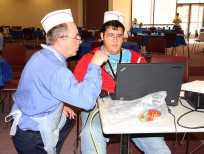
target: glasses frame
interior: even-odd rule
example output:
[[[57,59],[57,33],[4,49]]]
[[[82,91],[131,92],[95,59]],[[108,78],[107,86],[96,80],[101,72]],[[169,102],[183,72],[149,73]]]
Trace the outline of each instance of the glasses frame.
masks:
[[[113,36],[108,35],[113,33],[104,34],[106,33],[103,34],[109,39],[107,40],[114,41],[115,37],[117,41],[123,41],[124,35],[125,34],[112,35]],[[120,35],[121,37],[122,38],[119,37]],[[114,38],[111,38],[112,37]]]
[[[71,37],[67,35],[59,37],[61,38],[65,38],[65,37],[77,40],[81,42],[82,42],[81,37],[82,36],[78,35],[75,37]],[[78,38],[77,39],[77,37],[78,37]]]

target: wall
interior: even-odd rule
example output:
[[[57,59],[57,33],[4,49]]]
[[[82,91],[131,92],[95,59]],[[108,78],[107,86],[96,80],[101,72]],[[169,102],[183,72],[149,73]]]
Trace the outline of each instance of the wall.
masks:
[[[0,14],[0,25],[11,26],[15,26],[32,27],[30,26],[38,27],[42,28],[40,21],[47,13],[55,10],[62,9],[71,8],[75,23],[78,24],[78,1],[76,0],[0,0],[0,7],[1,5]]]
[[[109,0],[109,11],[118,11],[124,14],[125,18],[124,25],[126,30],[125,31],[125,37],[127,37],[127,31],[129,31],[131,26],[131,0]]]
[[[78,18],[76,19],[79,19],[75,21],[78,21],[74,23],[78,23],[77,22],[79,23],[77,24],[79,27],[83,27],[83,0],[78,0]]]
[[[0,0],[0,7],[1,5],[0,14],[0,25],[31,27],[31,26],[38,27],[42,28],[40,22],[46,13],[56,10],[61,9],[71,8],[75,23],[79,26],[83,26],[83,0]],[[107,10],[117,10],[121,12],[125,15],[125,27],[127,32],[130,29],[131,25],[131,0],[109,0],[108,5],[109,9]],[[126,31],[125,34],[126,36]]]

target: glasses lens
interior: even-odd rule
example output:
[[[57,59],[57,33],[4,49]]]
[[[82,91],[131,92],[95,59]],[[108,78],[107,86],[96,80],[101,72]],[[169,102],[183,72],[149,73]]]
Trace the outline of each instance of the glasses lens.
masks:
[[[115,37],[117,40],[118,41],[122,41],[123,39],[123,35],[121,34],[116,35],[116,36],[114,34],[108,33],[110,34],[106,34],[107,38],[111,41],[114,41]]]

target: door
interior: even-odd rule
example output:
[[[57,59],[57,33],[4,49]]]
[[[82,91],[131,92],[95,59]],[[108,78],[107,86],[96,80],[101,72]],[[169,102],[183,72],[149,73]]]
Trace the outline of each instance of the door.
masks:
[[[108,0],[84,0],[84,18],[83,16],[84,22],[84,27],[91,29],[100,29],[103,23],[104,15],[105,11],[106,12],[108,8]]]

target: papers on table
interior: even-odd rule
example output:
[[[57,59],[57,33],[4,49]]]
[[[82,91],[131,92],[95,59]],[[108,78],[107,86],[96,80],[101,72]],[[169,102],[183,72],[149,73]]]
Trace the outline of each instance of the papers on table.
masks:
[[[200,93],[204,93],[204,81],[196,80],[194,81],[182,84],[181,90],[188,91],[190,91]]]

